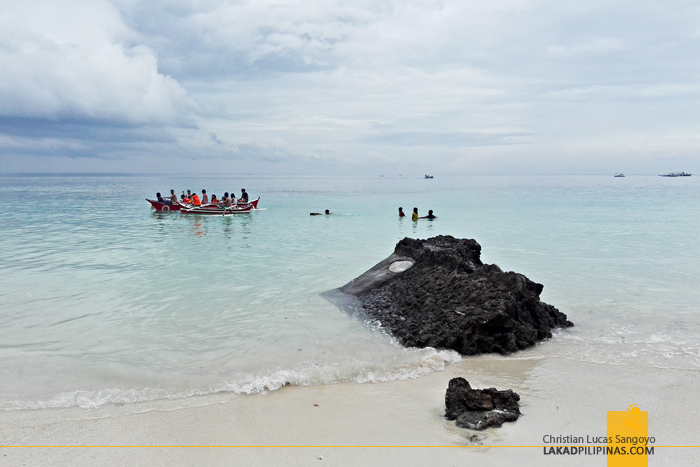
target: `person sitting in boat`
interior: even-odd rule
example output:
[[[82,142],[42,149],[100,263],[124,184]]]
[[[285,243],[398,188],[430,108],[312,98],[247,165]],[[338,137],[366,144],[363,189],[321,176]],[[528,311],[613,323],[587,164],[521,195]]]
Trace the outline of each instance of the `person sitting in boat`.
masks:
[[[205,205],[208,204],[209,204],[209,200],[205,188],[204,190],[203,188],[202,193],[201,203]]]
[[[245,189],[241,189],[242,193],[239,201],[243,202],[244,203],[248,203],[249,201],[249,196]]]
[[[211,203],[214,204],[218,204],[219,200],[217,198],[215,194],[212,194]]]
[[[320,215],[331,215],[334,213],[330,213],[328,209],[327,208],[324,212],[324,214],[319,213],[315,213],[313,212],[309,214],[313,216]]]
[[[193,205],[197,206],[201,206],[202,203],[201,202],[199,196],[195,193],[193,193],[192,196],[191,200]]]
[[[158,202],[169,205],[172,205],[172,202],[169,200],[165,199],[162,197],[160,192],[157,192],[156,194]]]
[[[180,195],[182,196],[181,197],[180,202],[182,203],[189,204],[190,200],[188,199],[184,193]]]
[[[427,216],[420,217],[419,219],[425,219],[432,220],[437,218],[438,217],[433,215],[433,210],[429,210]]]
[[[238,204],[238,200],[236,196],[234,191],[232,191],[230,195],[231,202],[232,206],[234,206]]]
[[[232,201],[230,197],[229,196],[228,192],[225,192],[223,197],[221,201],[221,204],[225,207],[231,207],[232,205]]]
[[[418,212],[418,208],[414,206],[412,216],[412,221],[416,221],[419,219]]]
[[[170,198],[171,203],[177,203],[178,199],[176,193],[175,195],[174,189],[171,189],[170,192],[171,193]]]
[[[405,217],[405,213],[403,211],[402,207],[399,207],[398,209],[400,219],[401,218]]]

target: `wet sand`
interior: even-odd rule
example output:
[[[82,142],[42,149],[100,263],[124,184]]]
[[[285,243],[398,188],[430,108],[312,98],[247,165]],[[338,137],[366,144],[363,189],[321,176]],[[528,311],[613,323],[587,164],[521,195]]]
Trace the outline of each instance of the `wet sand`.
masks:
[[[511,356],[484,356],[471,358],[420,379],[363,385],[353,383],[308,387],[287,387],[261,395],[218,395],[187,401],[188,408],[177,402],[87,410],[79,409],[0,414],[0,465],[157,466],[221,465],[284,466],[309,465],[357,466],[466,465],[477,462],[487,465],[606,465],[606,456],[544,456],[542,447],[487,447],[492,446],[542,446],[544,435],[606,435],[606,411],[626,409],[632,402],[649,411],[649,434],[656,437],[656,445],[698,445],[700,436],[691,415],[700,409],[694,397],[700,378],[696,371],[596,364],[559,359]],[[482,432],[467,431],[444,419],[444,393],[450,377],[465,376],[474,387],[512,388],[521,395],[522,417],[516,422]],[[692,465],[700,452],[699,448],[658,448],[649,462],[659,465]]]

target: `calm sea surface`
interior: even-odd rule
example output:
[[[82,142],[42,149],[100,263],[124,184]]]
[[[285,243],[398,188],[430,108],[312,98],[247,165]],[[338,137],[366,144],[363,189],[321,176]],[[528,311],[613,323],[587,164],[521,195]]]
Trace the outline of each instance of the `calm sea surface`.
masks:
[[[318,293],[341,286],[389,255],[403,236],[423,238],[444,234],[475,239],[482,245],[482,261],[522,273],[545,286],[542,298],[566,313],[577,326],[522,354],[614,364],[687,369],[700,369],[700,177],[670,178],[639,176],[437,177],[431,180],[405,177],[342,178],[226,176],[14,176],[0,176],[5,201],[0,207],[0,410],[20,410],[143,402],[223,392],[250,393],[276,389],[287,383],[302,385],[382,381],[422,376],[461,359],[453,352],[402,349],[380,330],[340,311]],[[143,198],[188,189],[218,194],[242,188],[260,200],[261,211],[227,218],[155,212]],[[415,205],[423,216],[432,208],[439,219],[415,223],[397,216],[399,206],[409,213]],[[308,216],[330,208],[333,216]]]

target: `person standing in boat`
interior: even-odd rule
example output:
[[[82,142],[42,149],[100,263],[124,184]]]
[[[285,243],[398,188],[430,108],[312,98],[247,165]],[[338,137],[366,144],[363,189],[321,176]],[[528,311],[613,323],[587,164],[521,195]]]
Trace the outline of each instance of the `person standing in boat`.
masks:
[[[177,203],[178,199],[176,193],[175,195],[174,189],[171,189],[170,192],[171,193],[170,198],[171,203]]]
[[[412,221],[416,221],[419,219],[418,212],[418,208],[414,206],[412,216]]]
[[[208,204],[209,204],[209,200],[205,188],[204,190],[203,188],[202,193],[201,203],[205,205]]]

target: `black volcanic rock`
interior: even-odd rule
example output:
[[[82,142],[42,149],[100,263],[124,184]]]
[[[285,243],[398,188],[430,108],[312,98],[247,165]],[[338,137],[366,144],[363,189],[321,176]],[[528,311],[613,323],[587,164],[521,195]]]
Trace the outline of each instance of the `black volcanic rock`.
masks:
[[[448,420],[455,420],[458,427],[481,430],[491,427],[499,427],[505,422],[515,421],[520,415],[519,404],[520,396],[511,390],[500,391],[494,388],[478,390],[472,388],[466,379],[460,377],[450,380],[445,397],[446,411],[445,415]]]
[[[481,246],[474,240],[440,236],[424,240],[405,238],[398,243],[393,254],[359,277],[337,290],[356,297],[356,305],[371,319],[378,321],[406,346],[455,350],[464,355],[496,352],[503,354],[523,349],[551,336],[552,328],[573,326],[564,313],[538,299],[544,287],[515,272],[503,272],[497,265],[484,265],[480,259]]]

